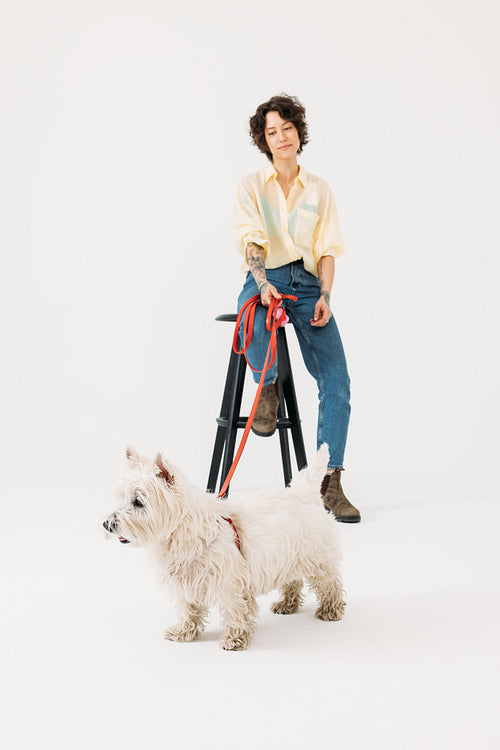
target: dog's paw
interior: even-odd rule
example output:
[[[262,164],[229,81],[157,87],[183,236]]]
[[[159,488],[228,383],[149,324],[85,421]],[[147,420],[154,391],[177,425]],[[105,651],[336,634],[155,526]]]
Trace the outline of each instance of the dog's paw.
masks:
[[[271,611],[276,614],[280,614],[285,615],[296,613],[299,609],[300,605],[300,601],[296,601],[290,602],[286,602],[282,601],[276,602],[271,606]]]
[[[232,651],[247,650],[250,640],[248,636],[239,636],[237,637],[226,637],[221,640],[220,644],[223,650]]]
[[[345,601],[340,603],[334,606],[328,605],[322,605],[316,610],[315,615],[318,619],[325,621],[339,621],[343,618],[345,607]]]
[[[163,634],[164,639],[179,642],[190,642],[197,639],[200,635],[199,629],[195,627],[172,627],[166,629]]]

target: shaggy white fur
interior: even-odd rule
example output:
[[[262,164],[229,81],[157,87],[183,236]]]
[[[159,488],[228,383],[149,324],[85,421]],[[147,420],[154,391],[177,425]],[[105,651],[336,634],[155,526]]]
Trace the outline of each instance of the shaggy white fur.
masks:
[[[279,587],[282,595],[272,608],[275,613],[286,614],[296,612],[303,601],[301,594],[304,578],[314,591],[318,600],[317,617],[323,620],[341,620],[345,607],[343,587],[339,572],[339,543],[334,523],[324,510],[319,489],[328,461],[328,448],[323,444],[310,466],[299,473],[288,489],[244,495],[237,502],[218,499],[192,485],[178,468],[164,460],[159,453],[154,462],[138,455],[134,449],[127,448],[127,466],[120,490],[120,507],[103,522],[107,534],[117,536],[122,543],[131,543],[146,547],[155,557],[163,585],[175,596],[180,616],[179,623],[165,631],[164,638],[182,642],[195,640],[202,632],[211,606],[219,605],[223,620],[222,649],[238,650],[247,648],[256,630],[257,606],[256,597]]]

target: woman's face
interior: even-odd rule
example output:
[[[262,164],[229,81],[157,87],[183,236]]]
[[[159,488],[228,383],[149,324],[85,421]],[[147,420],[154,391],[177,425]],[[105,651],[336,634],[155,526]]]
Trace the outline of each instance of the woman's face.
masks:
[[[281,159],[296,158],[297,152],[300,146],[300,139],[296,127],[289,121],[283,120],[277,111],[271,111],[266,114],[265,136],[266,142],[274,160],[276,158]]]

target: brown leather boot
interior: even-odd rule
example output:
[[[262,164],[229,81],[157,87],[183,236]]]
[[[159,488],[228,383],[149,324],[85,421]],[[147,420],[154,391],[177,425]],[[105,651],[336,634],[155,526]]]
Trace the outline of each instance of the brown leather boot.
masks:
[[[322,482],[321,491],[325,508],[330,512],[334,514],[337,521],[349,523],[355,523],[360,522],[361,518],[360,513],[349,501],[346,497],[342,489],[340,477],[342,469],[337,469],[331,474],[326,474]]]
[[[277,382],[263,387],[257,408],[251,428],[254,433],[259,436],[265,437],[273,435],[276,429],[276,421],[279,402]]]

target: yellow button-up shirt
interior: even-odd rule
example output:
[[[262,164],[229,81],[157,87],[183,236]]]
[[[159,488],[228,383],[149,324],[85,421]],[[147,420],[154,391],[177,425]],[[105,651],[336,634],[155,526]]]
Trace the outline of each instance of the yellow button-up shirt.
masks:
[[[344,253],[344,245],[341,233],[333,194],[325,179],[309,174],[301,165],[287,199],[277,180],[277,173],[273,165],[269,164],[263,170],[245,176],[238,182],[233,228],[234,237],[239,251],[245,259],[242,268],[247,272],[246,255],[246,243],[253,242],[264,248],[266,268],[276,268],[303,258],[305,270],[317,276],[317,264],[320,258],[326,255],[337,257]]]

